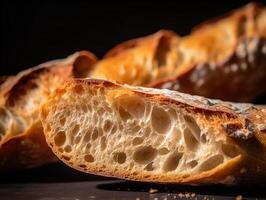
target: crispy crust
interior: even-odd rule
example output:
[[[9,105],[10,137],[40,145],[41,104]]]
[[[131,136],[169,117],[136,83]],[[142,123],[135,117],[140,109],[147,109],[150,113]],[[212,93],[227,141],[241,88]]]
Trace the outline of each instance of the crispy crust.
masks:
[[[113,80],[117,81],[121,83],[125,83],[133,85],[142,85],[147,84],[157,79],[157,76],[166,76],[163,74],[167,74],[167,71],[159,73],[158,69],[166,62],[165,56],[168,54],[170,46],[173,46],[173,41],[175,41],[179,38],[174,32],[166,30],[162,30],[152,35],[141,38],[131,40],[118,45],[112,49],[106,54],[104,59],[98,62],[95,67],[91,74],[90,73],[91,77]],[[175,58],[175,55],[168,55]],[[170,60],[171,63],[175,60]]]
[[[239,101],[249,101],[262,94],[266,91],[264,84],[266,76],[266,8],[257,4],[251,3],[245,7],[235,11],[223,17],[206,22],[196,27],[190,35],[183,38],[180,44],[180,48],[185,48],[198,51],[199,56],[196,61],[190,64],[180,66],[178,74],[174,77],[167,78],[163,80],[150,84],[151,87],[174,89],[183,92],[205,96],[211,98],[216,98],[224,100]],[[207,56],[205,59],[201,54]],[[223,30],[230,29],[227,31]]]
[[[113,80],[123,83],[176,90],[187,93],[225,100],[246,102],[244,101],[249,101],[266,92],[266,87],[264,83],[266,79],[266,8],[253,2],[244,7],[234,11],[227,15],[204,23],[194,29],[190,35],[181,38],[171,32],[161,31],[153,35],[125,42],[108,52],[106,58],[99,62],[91,74],[92,77]]]
[[[186,110],[191,113],[203,113],[207,116],[213,116],[224,120],[225,126],[220,127],[217,122],[217,129],[221,130],[221,134],[225,135],[227,139],[232,140],[235,145],[240,147],[246,152],[211,170],[187,177],[167,173],[155,174],[151,174],[147,172],[132,174],[127,171],[118,171],[107,165],[105,168],[97,166],[75,164],[75,160],[65,156],[64,153],[60,152],[54,143],[53,137],[49,131],[45,132],[47,142],[58,157],[67,164],[72,167],[83,172],[92,173],[105,176],[109,176],[132,180],[165,183],[192,184],[208,184],[212,183],[225,184],[263,184],[266,177],[266,148],[265,137],[266,110],[254,106],[250,104],[238,104],[208,99],[201,97],[193,96],[174,92],[167,90],[159,90],[121,85],[102,80],[85,79],[83,80],[76,80],[69,83],[52,95],[48,102],[42,107],[41,114],[41,118],[45,128],[46,123],[44,119],[48,111],[50,106],[59,101],[61,95],[65,93],[71,92],[76,85],[81,84],[86,87],[92,87],[105,88],[110,90],[119,91],[121,89],[126,93],[133,93],[149,99],[153,101],[168,105],[173,104]]]
[[[4,171],[11,170],[29,168],[56,161],[56,158],[47,145],[44,138],[41,124],[38,117],[39,109],[40,105],[46,100],[49,94],[61,84],[73,77],[84,77],[92,68],[97,58],[89,52],[85,51],[80,51],[64,59],[51,61],[26,70],[19,73],[18,75],[5,79],[1,85],[0,92],[0,145],[0,171]]]
[[[161,30],[154,34],[154,35],[143,37],[130,40],[117,45],[107,52],[104,57],[107,58],[113,57],[131,49],[144,45],[145,46],[150,46],[150,48],[154,48],[153,52],[154,51],[156,51],[160,42],[163,38],[171,39],[172,37],[176,37],[177,35],[173,31],[169,30]]]

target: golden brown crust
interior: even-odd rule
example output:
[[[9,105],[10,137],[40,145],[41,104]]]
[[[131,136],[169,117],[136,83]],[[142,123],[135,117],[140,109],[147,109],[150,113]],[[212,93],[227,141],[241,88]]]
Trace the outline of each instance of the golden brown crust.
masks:
[[[234,101],[249,101],[265,92],[266,88],[263,87],[266,75],[266,14],[266,8],[255,4],[250,4],[242,9],[237,10],[231,13],[227,16],[204,23],[196,28],[189,36],[183,38],[180,44],[180,48],[196,51],[199,55],[194,62],[188,65],[182,65],[179,70],[178,74],[174,77],[166,79],[150,85],[151,87],[155,87],[173,89],[192,94],[202,95],[211,98],[215,98]]]
[[[25,70],[14,76],[7,79],[2,83],[0,91],[0,170],[3,171],[18,169],[28,168],[55,161],[56,158],[48,147],[44,139],[42,128],[38,116],[40,106],[47,98],[50,93],[51,92],[66,81],[74,77],[84,77],[91,69],[96,61],[96,57],[88,51],[80,51],[64,59],[47,62],[36,67]]]
[[[143,85],[148,83],[154,80],[159,76],[164,76],[168,73],[165,69],[158,71],[159,68],[165,65],[167,61],[166,56],[172,57],[172,55],[168,55],[169,49],[172,48],[172,41],[178,40],[179,37],[171,31],[161,30],[154,34],[146,37],[131,40],[118,45],[108,52],[103,60],[99,61],[90,75],[96,78],[100,78],[112,80],[115,80],[121,83],[125,83],[135,85]],[[174,60],[170,59],[168,64],[170,65]]]
[[[64,59],[55,60],[44,63],[32,68],[22,71],[15,76],[10,77],[6,77],[4,81],[1,86],[0,95],[3,95],[5,99],[11,98],[10,96],[18,90],[25,86],[25,82],[29,82],[33,79],[38,78],[39,74],[45,73],[47,71],[52,74],[60,74],[63,78],[66,77],[73,76],[77,78],[82,78],[87,75],[92,68],[96,62],[97,58],[91,53],[86,51],[81,51],[75,53]],[[80,72],[84,72],[83,74]]]
[[[154,34],[154,35],[143,37],[130,40],[117,45],[107,52],[104,57],[107,58],[114,57],[119,54],[129,50],[143,46],[149,46],[155,51],[159,48],[158,46],[160,42],[163,38],[171,39],[172,37],[176,37],[176,33],[172,32],[174,31],[166,30],[161,30]]]
[[[266,122],[266,110],[254,106],[250,104],[238,104],[208,99],[201,97],[193,96],[166,90],[160,90],[122,85],[116,84],[108,81],[87,79],[73,81],[63,87],[51,96],[49,102],[44,105],[41,112],[42,116],[42,121],[46,128],[45,121],[49,108],[55,104],[64,94],[75,90],[76,86],[80,84],[85,87],[94,88],[103,88],[115,92],[111,93],[115,96],[120,94],[133,93],[158,103],[168,105],[173,104],[194,114],[204,114],[205,118],[216,118],[223,121],[222,126],[217,120],[216,128],[237,146],[241,147],[245,153],[239,155],[211,170],[189,176],[182,176],[175,174],[163,173],[155,174],[143,171],[140,173],[130,173],[126,170],[122,171],[114,168],[110,165],[102,166],[76,163],[74,158],[64,155],[64,153],[58,149],[54,142],[53,137],[49,131],[45,132],[47,142],[58,157],[70,166],[82,171],[90,173],[127,179],[131,180],[166,183],[191,184],[208,184],[212,183],[223,184],[263,184],[266,177],[266,148],[264,134],[264,130]]]
[[[264,83],[266,79],[266,11],[265,7],[253,3],[234,11],[227,15],[211,21],[204,23],[193,30],[191,34],[181,38],[173,34],[167,34],[163,31],[147,37],[133,40],[119,45],[109,52],[106,58],[99,62],[91,74],[92,77],[113,80],[123,83],[153,87],[172,89],[191,94],[201,95],[206,97],[234,101],[249,101],[266,92],[266,87]],[[149,44],[158,44],[153,46]]]

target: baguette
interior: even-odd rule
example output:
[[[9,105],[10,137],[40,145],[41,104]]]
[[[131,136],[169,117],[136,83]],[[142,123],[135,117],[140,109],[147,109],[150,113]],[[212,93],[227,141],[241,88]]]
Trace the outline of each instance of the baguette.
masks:
[[[91,77],[112,80],[127,84],[169,89],[191,94],[231,101],[245,102],[254,100],[257,97],[266,93],[266,51],[266,11],[265,7],[255,3],[251,3],[244,7],[234,11],[225,16],[206,22],[196,27],[189,36],[181,37],[170,31],[160,31],[150,36],[125,42],[112,49],[103,60],[99,62],[91,73]]]
[[[85,79],[77,79],[69,82],[52,94],[48,100],[41,108],[40,117],[43,125],[47,143],[58,157],[69,166],[81,171],[100,175],[147,182],[200,185],[205,184],[264,184],[266,176],[266,110],[250,104],[233,103],[193,96],[173,91],[122,85],[103,80]]]
[[[74,54],[65,59],[51,61],[26,70],[21,72],[15,76],[4,78],[0,87],[0,171],[15,170],[29,168],[56,161],[57,159],[47,145],[43,134],[43,130],[39,118],[39,109],[41,104],[46,101],[47,98],[50,93],[67,80],[73,77],[83,77],[95,62],[96,60],[95,56],[90,53],[85,51],[81,51]]]

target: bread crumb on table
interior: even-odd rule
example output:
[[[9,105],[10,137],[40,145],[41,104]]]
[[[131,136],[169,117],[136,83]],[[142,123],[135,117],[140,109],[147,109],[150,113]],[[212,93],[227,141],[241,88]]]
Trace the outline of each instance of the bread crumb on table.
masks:
[[[157,193],[159,191],[156,189],[150,188],[149,193]]]
[[[183,198],[183,197],[188,198],[192,198],[196,196],[196,194],[194,193],[187,192],[183,193],[178,193],[178,197]]]
[[[238,195],[237,197],[236,195],[236,200],[242,200],[242,198],[243,200],[242,195]]]

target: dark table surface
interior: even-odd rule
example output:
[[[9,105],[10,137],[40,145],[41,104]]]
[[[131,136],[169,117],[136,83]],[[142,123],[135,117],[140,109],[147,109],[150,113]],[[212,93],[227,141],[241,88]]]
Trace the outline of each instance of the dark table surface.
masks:
[[[235,187],[213,186],[196,187],[188,186],[166,185],[140,183],[107,178],[81,173],[66,166],[60,163],[56,163],[42,167],[14,173],[8,173],[0,174],[0,199],[3,200],[9,199],[22,200],[40,199],[41,200],[72,200],[95,199],[115,199],[138,200],[149,199],[153,200],[188,199],[215,199],[219,200],[224,199],[236,199],[237,196],[241,195],[242,199],[266,199],[266,188],[260,188],[251,186],[247,187]]]

